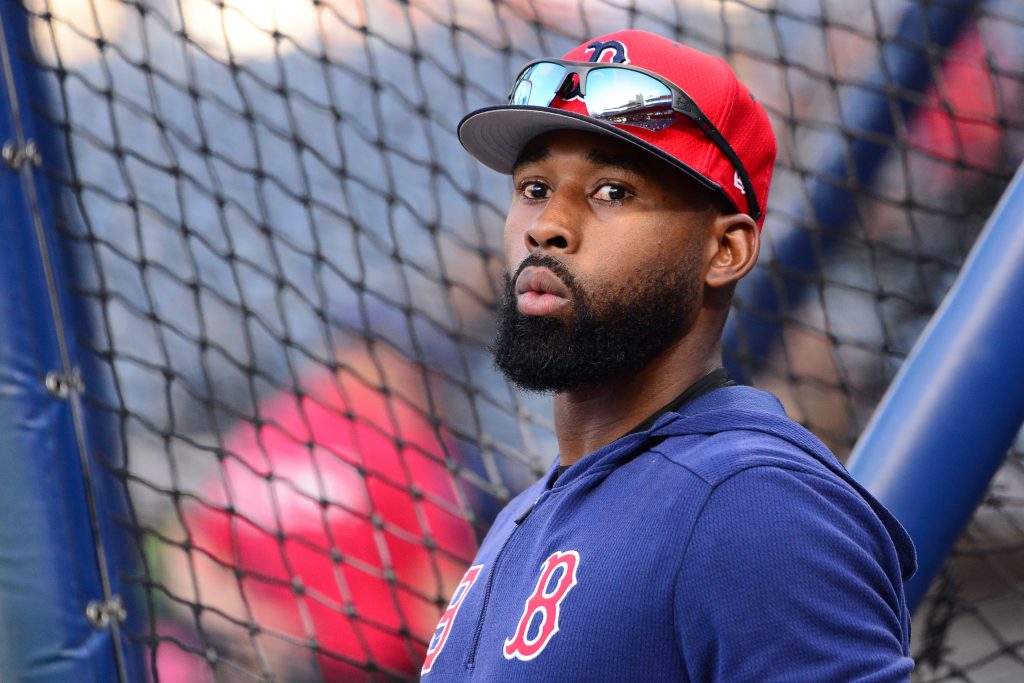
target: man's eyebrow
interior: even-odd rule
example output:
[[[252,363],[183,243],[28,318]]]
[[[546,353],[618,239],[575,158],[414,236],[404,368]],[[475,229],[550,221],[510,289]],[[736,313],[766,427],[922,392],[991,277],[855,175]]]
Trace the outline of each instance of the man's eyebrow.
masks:
[[[513,176],[522,165],[543,161],[550,156],[550,152],[546,145],[531,145],[524,149],[516,160],[512,168]]]
[[[645,175],[647,171],[635,158],[622,154],[598,148],[590,150],[587,154],[587,160],[596,165],[609,166],[616,167],[620,169],[640,175]]]
[[[613,167],[639,175],[645,175],[648,171],[641,163],[631,156],[599,148],[593,148],[586,153],[586,160],[595,165]],[[532,163],[540,162],[548,159],[551,155],[549,148],[545,145],[531,145],[524,149],[513,165],[512,174],[515,174],[520,167]]]

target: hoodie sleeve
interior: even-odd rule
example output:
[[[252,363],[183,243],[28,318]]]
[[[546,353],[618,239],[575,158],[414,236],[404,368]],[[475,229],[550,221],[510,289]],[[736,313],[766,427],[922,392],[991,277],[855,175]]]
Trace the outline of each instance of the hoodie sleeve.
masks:
[[[827,475],[765,466],[744,469],[714,487],[695,525],[676,580],[675,605],[677,636],[690,681],[907,681],[914,664],[909,655],[909,636],[898,556],[887,531],[865,500],[843,482]]]

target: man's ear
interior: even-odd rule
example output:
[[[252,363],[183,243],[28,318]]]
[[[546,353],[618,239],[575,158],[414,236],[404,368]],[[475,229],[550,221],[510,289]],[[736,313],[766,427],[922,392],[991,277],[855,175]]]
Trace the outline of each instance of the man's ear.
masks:
[[[760,232],[754,220],[746,214],[738,213],[718,214],[714,220],[708,235],[707,247],[710,254],[705,277],[705,284],[709,287],[717,289],[734,284],[746,275],[756,263],[760,247]]]

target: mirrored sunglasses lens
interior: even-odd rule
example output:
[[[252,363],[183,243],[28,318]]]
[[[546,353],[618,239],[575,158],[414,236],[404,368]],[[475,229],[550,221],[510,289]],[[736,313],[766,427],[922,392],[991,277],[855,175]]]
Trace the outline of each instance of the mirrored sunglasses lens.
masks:
[[[518,80],[510,98],[510,104],[521,105],[547,106],[552,102],[558,89],[564,81],[566,73],[565,67],[552,63],[543,62],[533,65]]]
[[[609,68],[591,70],[587,76],[585,101],[590,115],[614,124],[639,126],[651,130],[660,130],[672,124],[674,117],[672,106],[672,93],[666,85],[645,74],[624,69]]]

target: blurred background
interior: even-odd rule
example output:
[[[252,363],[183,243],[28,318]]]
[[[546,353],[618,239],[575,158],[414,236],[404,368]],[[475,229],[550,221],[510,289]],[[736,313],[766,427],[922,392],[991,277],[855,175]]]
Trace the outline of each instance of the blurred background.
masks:
[[[128,534],[133,598],[146,616],[127,622],[125,635],[144,655],[149,676],[159,681],[344,681],[414,679],[438,618],[500,506],[545,471],[557,454],[547,396],[518,394],[492,369],[487,348],[502,270],[501,239],[509,182],[474,162],[459,146],[454,130],[465,112],[503,101],[520,66],[539,56],[559,56],[585,39],[630,26],[666,35],[727,59],[768,111],[780,145],[758,271],[737,299],[725,350],[734,376],[779,395],[791,414],[845,459],[889,383],[949,287],[1024,152],[1024,6],[1012,0],[969,3],[847,0],[23,0],[43,95],[30,105],[54,128],[63,161],[47,160],[46,173],[60,187],[59,237],[71,260],[71,288],[88,321],[75,332],[93,367],[84,400],[111,425],[114,444],[103,464],[128,494],[118,525]],[[915,680],[1018,681],[1024,679],[1024,475],[1020,449],[1013,450],[914,621]]]

